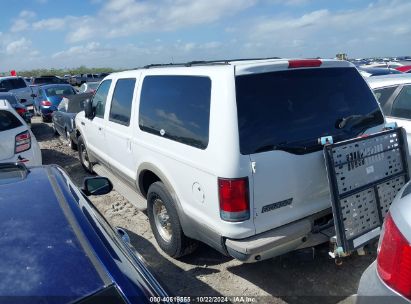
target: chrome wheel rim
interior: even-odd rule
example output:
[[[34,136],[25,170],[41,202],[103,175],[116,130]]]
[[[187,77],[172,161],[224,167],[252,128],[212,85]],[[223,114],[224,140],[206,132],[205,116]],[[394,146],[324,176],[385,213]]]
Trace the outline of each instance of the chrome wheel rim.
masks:
[[[164,204],[160,198],[156,198],[153,205],[153,211],[156,228],[163,240],[170,243],[172,236],[171,222],[166,208]]]

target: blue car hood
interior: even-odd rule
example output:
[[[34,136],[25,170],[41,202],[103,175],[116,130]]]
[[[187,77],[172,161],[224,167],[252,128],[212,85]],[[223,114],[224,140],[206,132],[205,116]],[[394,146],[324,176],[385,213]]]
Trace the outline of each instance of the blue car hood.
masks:
[[[52,297],[50,302],[61,302],[66,303],[89,295],[101,289],[104,285],[104,280],[96,266],[96,259],[93,252],[84,245],[87,241],[73,222],[63,204],[57,199],[58,193],[53,189],[49,172],[43,168],[32,168],[27,178],[18,182],[0,185],[0,298],[4,296],[30,296],[30,303],[47,303],[44,299],[32,297]]]

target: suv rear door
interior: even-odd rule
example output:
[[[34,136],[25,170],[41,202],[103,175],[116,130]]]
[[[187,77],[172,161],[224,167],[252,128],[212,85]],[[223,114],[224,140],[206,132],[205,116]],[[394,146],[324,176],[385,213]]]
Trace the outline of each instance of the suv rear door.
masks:
[[[330,195],[322,148],[317,139],[324,136],[333,136],[335,142],[358,136],[369,129],[384,124],[384,119],[377,103],[371,91],[356,69],[351,67],[318,68],[299,68],[280,71],[266,72],[265,67],[261,67],[261,71],[258,75],[258,68],[251,74],[237,75],[236,82],[237,104],[241,154],[249,156],[254,168],[253,183],[254,218],[256,234],[300,219],[330,207]]]

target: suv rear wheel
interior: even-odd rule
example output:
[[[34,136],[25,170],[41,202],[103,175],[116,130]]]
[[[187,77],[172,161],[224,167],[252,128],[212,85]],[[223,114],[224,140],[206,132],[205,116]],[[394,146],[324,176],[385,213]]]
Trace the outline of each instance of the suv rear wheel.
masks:
[[[92,166],[92,164],[89,159],[87,149],[82,136],[80,135],[78,139],[78,150],[80,162],[83,168],[89,173],[93,173]]]
[[[197,242],[185,236],[181,227],[174,201],[162,182],[154,182],[149,188],[147,198],[147,208],[150,225],[157,242],[161,249],[170,256],[174,258],[178,258],[193,252],[197,246]]]

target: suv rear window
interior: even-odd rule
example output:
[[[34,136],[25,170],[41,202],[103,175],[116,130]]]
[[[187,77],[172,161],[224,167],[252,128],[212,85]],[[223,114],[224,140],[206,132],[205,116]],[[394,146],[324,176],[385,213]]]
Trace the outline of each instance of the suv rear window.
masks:
[[[16,128],[22,126],[22,124],[18,118],[8,111],[6,111],[0,110],[0,131],[5,131]]]
[[[361,76],[355,68],[320,68],[312,69],[293,70],[236,76],[236,94],[241,153],[245,155],[277,149],[302,154],[321,150],[322,148],[318,143],[318,138],[325,136],[333,136],[335,142],[358,136],[368,128],[384,123],[384,119],[373,94]]]
[[[27,86],[25,82],[22,78],[10,78],[8,79],[0,80],[0,88],[1,88],[6,91],[17,89],[26,88]]]

